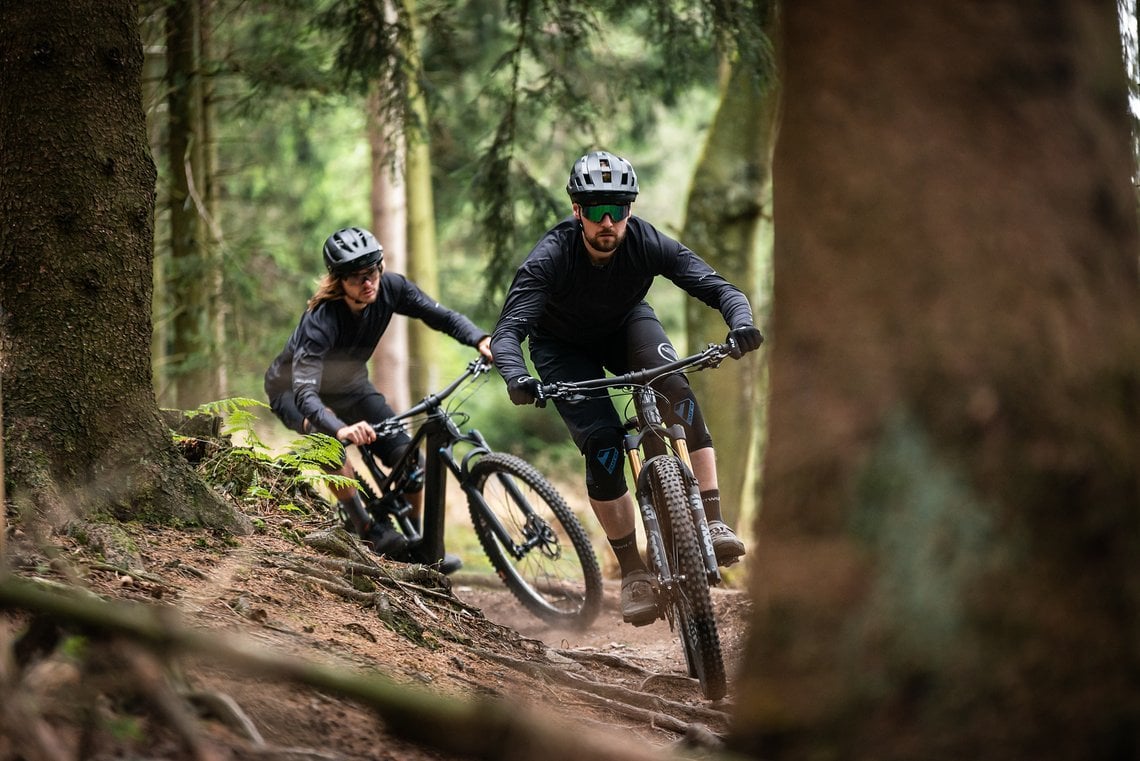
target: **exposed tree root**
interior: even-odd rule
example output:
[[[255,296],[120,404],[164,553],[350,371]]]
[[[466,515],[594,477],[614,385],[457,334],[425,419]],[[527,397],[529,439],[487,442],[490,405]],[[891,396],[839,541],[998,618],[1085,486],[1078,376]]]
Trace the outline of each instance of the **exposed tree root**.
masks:
[[[690,705],[666,699],[653,694],[629,689],[618,685],[600,683],[573,673],[560,666],[551,666],[531,661],[524,661],[488,651],[476,651],[484,657],[515,669],[532,677],[555,683],[585,695],[592,701],[604,704],[609,709],[646,723],[684,735],[689,733],[691,725],[709,721],[727,725],[729,717],[723,712],[701,705]],[[554,651],[561,655],[566,651]]]
[[[616,738],[585,735],[560,726],[517,705],[481,700],[461,701],[398,684],[374,672],[357,673],[271,652],[243,638],[219,635],[183,626],[173,610],[154,606],[114,602],[52,591],[21,578],[0,576],[0,609],[17,609],[37,612],[61,623],[101,633],[108,643],[120,639],[171,657],[181,654],[208,655],[211,660],[275,678],[291,681],[347,698],[374,710],[393,734],[445,753],[506,760],[542,758],[546,761],[579,761],[583,758],[601,757],[618,761],[646,761],[661,759],[660,749],[650,749]],[[141,688],[155,698],[197,761],[211,761],[212,747],[202,739],[190,714],[167,703],[175,694],[164,681],[153,657],[128,656],[127,661],[142,678]],[[17,673],[0,672],[0,688],[4,688],[3,717],[9,727],[15,717],[27,731],[18,741],[19,753],[32,760],[69,757],[37,715],[19,715]]]

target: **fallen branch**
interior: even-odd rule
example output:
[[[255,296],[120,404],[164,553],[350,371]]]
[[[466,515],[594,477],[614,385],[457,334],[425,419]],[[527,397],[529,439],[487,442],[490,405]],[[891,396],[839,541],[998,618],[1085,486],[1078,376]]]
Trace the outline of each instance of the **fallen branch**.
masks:
[[[646,748],[621,737],[586,735],[518,705],[482,699],[465,701],[427,692],[395,681],[377,672],[352,672],[304,660],[291,655],[279,654],[232,635],[221,636],[181,625],[176,609],[137,603],[110,602],[77,594],[51,591],[20,577],[0,576],[0,609],[20,609],[50,616],[62,623],[132,640],[164,654],[185,653],[208,656],[215,661],[340,695],[373,709],[384,721],[390,733],[420,745],[456,755],[501,759],[505,761],[540,758],[546,761],[579,761],[583,758],[597,757],[620,761],[660,761],[661,750]],[[48,742],[40,745],[47,752]]]

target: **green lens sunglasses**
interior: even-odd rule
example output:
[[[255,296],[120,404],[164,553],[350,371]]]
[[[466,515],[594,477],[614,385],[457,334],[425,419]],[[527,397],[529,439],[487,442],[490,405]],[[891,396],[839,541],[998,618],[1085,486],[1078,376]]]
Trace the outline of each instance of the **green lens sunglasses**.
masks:
[[[620,205],[616,204],[600,204],[598,205],[580,205],[581,212],[584,217],[594,223],[601,223],[606,214],[610,215],[612,220],[616,223],[622,221],[629,215],[631,205],[627,204]]]

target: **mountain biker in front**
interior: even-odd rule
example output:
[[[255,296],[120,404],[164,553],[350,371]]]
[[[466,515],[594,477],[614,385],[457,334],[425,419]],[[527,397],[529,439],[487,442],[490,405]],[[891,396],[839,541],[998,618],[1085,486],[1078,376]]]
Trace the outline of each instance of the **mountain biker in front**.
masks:
[[[395,464],[412,440],[405,432],[378,440],[372,425],[396,414],[369,379],[366,365],[395,313],[415,318],[469,346],[475,347],[490,362],[490,336],[465,316],[440,305],[404,276],[384,271],[383,248],[370,231],[355,226],[335,231],[324,243],[323,258],[327,270],[291,337],[265,373],[265,389],[273,411],[289,429],[302,434],[318,432],[361,446],[369,446],[385,465]],[[389,520],[381,525],[371,519],[355,486],[333,490],[358,535],[378,554],[399,560],[408,543]],[[422,511],[422,481],[407,495],[416,515]],[[449,554],[440,565],[448,573],[462,565],[458,558]],[[350,477],[355,474],[346,459],[337,473]]]
[[[749,300],[694,252],[629,212],[639,190],[635,171],[628,161],[604,150],[584,154],[573,166],[567,186],[573,213],[547,232],[537,243],[515,274],[492,338],[492,351],[514,404],[534,404],[540,380],[529,376],[520,344],[528,338],[531,359],[542,382],[579,381],[662,365],[678,357],[646,297],[654,277],[660,274],[722,314],[729,328],[728,337],[744,352],[756,350],[764,339],[754,323]],[[591,505],[616,555],[622,574],[621,605],[624,620],[638,626],[650,623],[658,617],[653,583],[636,542],[634,505],[624,476],[623,426],[609,397],[572,402],[555,400],[556,407],[586,462],[586,486]],[[722,518],[713,444],[693,392],[684,375],[674,374],[653,384],[669,401],[661,409],[667,425],[680,423],[685,429],[718,564],[731,565],[745,553],[744,545]]]

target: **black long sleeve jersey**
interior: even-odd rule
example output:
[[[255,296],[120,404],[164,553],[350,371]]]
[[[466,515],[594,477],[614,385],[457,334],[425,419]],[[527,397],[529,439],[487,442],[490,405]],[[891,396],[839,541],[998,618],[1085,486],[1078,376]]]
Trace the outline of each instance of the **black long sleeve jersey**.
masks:
[[[712,308],[719,310],[730,328],[754,324],[749,299],[688,248],[637,217],[630,216],[625,236],[614,256],[603,267],[592,264],[582,237],[580,225],[573,217],[565,219],[545,234],[517,270],[491,340],[496,366],[507,380],[528,374],[520,345],[527,336],[550,337],[584,347],[595,343],[633,319],[654,315],[645,298],[655,276],[662,275]]]
[[[379,287],[377,300],[356,317],[343,299],[326,301],[303,314],[297,327],[282,351],[273,361],[265,374],[265,391],[271,399],[291,389],[301,413],[311,421],[316,431],[332,435],[347,423],[327,410],[321,394],[349,395],[371,393],[373,388],[369,380],[366,366],[394,313],[420,319],[430,327],[449,335],[465,345],[476,346],[487,334],[464,315],[444,307],[429,297],[415,284],[400,274],[383,273]]]

